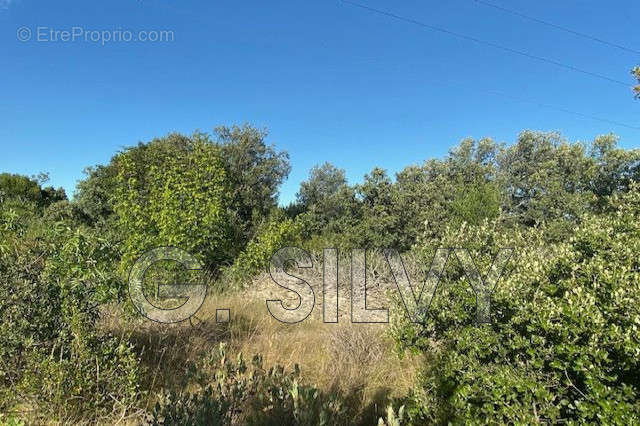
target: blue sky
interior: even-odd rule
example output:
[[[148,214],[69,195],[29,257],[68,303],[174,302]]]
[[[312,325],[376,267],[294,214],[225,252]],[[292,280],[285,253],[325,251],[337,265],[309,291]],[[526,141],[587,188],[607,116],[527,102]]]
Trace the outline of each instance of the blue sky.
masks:
[[[70,195],[85,166],[108,162],[117,149],[175,131],[190,133],[196,129],[209,131],[218,125],[250,123],[270,130],[269,141],[290,153],[293,171],[281,191],[281,202],[290,202],[312,165],[328,161],[346,170],[350,182],[357,182],[375,165],[393,172],[432,157],[441,157],[464,137],[489,137],[512,143],[522,129],[557,130],[570,140],[588,141],[600,134],[613,132],[620,136],[622,147],[640,147],[640,131],[561,112],[534,104],[545,104],[640,127],[640,102],[633,99],[630,88],[383,16],[334,0],[314,1],[148,0],[72,1],[0,0],[0,171],[28,174],[49,171],[52,185],[64,187]],[[607,46],[513,16],[469,0],[433,1],[407,1],[357,0],[369,6],[581,68],[632,84],[629,68],[640,63],[640,55]],[[559,1],[486,0],[505,7],[640,51],[639,1]],[[173,42],[109,42],[37,40],[38,27],[49,30],[116,31],[173,31]],[[18,41],[17,31],[24,26],[32,32],[30,41]],[[534,101],[528,104],[493,92]]]

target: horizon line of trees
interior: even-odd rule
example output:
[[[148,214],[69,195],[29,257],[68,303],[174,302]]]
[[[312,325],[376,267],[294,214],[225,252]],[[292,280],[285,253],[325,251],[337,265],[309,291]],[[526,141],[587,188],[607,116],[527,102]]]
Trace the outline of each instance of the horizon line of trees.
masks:
[[[84,225],[105,230],[112,236],[127,240],[128,265],[131,259],[152,245],[181,245],[206,258],[211,270],[230,264],[271,221],[289,220],[301,225],[303,237],[315,245],[322,241],[344,247],[390,247],[409,250],[419,237],[441,238],[446,226],[459,226],[463,223],[474,224],[498,217],[510,226],[534,227],[544,223],[555,229],[553,238],[562,238],[586,211],[607,209],[607,197],[626,190],[640,175],[640,150],[618,148],[618,138],[612,134],[600,136],[590,143],[571,143],[556,133],[523,131],[512,145],[498,143],[489,138],[477,140],[465,139],[442,159],[428,159],[422,164],[409,165],[391,177],[384,168],[374,167],[359,184],[349,185],[344,171],[327,162],[313,167],[297,192],[295,201],[286,206],[278,206],[278,189],[291,170],[288,154],[266,143],[267,132],[248,125],[216,128],[213,135],[197,131],[189,136],[174,133],[126,148],[116,154],[109,163],[85,168],[86,178],[79,181],[73,199],[68,200],[63,188],[41,187],[48,176],[28,177],[4,173],[0,175],[0,200],[8,207],[14,201],[31,203],[43,208],[48,206]]]

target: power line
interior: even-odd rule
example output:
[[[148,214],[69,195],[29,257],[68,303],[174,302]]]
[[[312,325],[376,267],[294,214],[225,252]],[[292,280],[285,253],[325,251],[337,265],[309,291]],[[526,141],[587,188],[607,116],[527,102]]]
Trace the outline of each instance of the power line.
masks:
[[[534,100],[519,97],[492,90],[481,89],[481,91],[491,94],[508,98],[517,101],[532,104],[541,107],[555,110],[569,114],[615,125],[631,129],[640,131],[640,127],[631,125],[616,121],[570,110],[563,107],[559,107],[551,104],[542,103]],[[473,89],[477,91],[477,88]]]
[[[475,87],[471,90],[478,92],[483,92],[491,95],[503,97],[515,101],[534,105],[540,107],[550,109],[585,118],[635,130],[640,131],[640,126],[636,126],[584,113],[575,111],[562,107],[550,104],[544,103],[531,99],[512,95],[502,92],[489,89],[484,89]],[[430,80],[431,83],[440,85],[465,89],[469,89],[468,86],[461,84],[447,82],[435,80]]]
[[[489,89],[484,89],[475,87],[471,90],[478,92],[483,92],[489,94],[506,98],[515,101],[534,105],[540,107],[554,110],[569,114],[618,126],[640,131],[640,126],[636,126],[584,113],[575,111],[562,107],[551,104],[544,103],[531,99],[512,95],[502,92]],[[438,85],[468,89],[468,87],[463,84],[453,83],[435,80],[430,80],[430,82]]]
[[[494,48],[500,50],[519,55],[532,59],[547,63],[563,68],[588,75],[627,87],[631,87],[629,83],[586,70],[551,59],[539,56],[515,49],[453,31],[409,18],[398,15],[348,0],[341,0],[342,2],[367,10],[402,21],[454,36],[460,38],[489,46]]]
[[[475,86],[473,90],[487,93],[495,96],[499,96],[516,101],[535,105],[539,107],[551,109],[565,113],[606,123],[635,130],[640,131],[640,127],[627,124],[620,122],[583,113],[570,110],[563,107],[559,107],[554,105],[542,103],[534,100],[511,95],[497,91],[486,89],[479,89]],[[405,20],[407,19],[382,11],[375,10],[366,6],[357,4],[347,0],[341,0],[344,2],[393,17],[399,19]],[[443,29],[436,30],[482,43],[485,42],[466,36],[462,35]],[[453,87],[465,87],[461,84],[457,84],[433,81],[436,83]],[[430,26],[416,21],[408,20],[412,23],[430,28]],[[185,14],[183,11],[171,6],[165,6],[179,12]],[[588,74],[594,75],[599,77],[603,77],[609,80],[609,78],[586,72]],[[535,58],[543,60],[545,58]],[[615,80],[613,82],[619,82]]]
[[[546,21],[530,16],[520,12],[497,5],[483,0],[473,0],[476,2],[485,6],[493,8],[534,22],[567,32],[580,37],[584,38],[628,52],[636,54],[640,54],[640,51],[611,42],[583,33]]]

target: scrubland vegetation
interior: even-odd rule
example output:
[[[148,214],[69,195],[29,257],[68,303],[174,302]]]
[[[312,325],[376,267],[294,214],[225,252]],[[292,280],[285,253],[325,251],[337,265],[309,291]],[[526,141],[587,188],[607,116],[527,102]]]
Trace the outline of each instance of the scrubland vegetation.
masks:
[[[463,141],[444,158],[408,166],[393,177],[376,167],[357,185],[348,185],[343,171],[330,164],[317,165],[302,184],[295,204],[278,206],[278,188],[291,170],[287,154],[268,144],[266,133],[247,125],[188,135],[172,134],[121,150],[109,163],[88,168],[71,201],[61,190],[44,186],[46,178],[0,174],[0,424],[140,424],[229,425],[242,424],[343,425],[587,423],[640,424],[640,150],[620,149],[614,135],[604,135],[589,143],[569,142],[557,134],[524,131],[508,146],[489,139]],[[170,325],[154,323],[139,315],[128,298],[127,274],[137,257],[157,246],[175,246],[190,252],[206,267],[197,278],[209,286],[208,300],[190,321]],[[476,297],[458,260],[450,255],[437,287],[425,288],[418,307],[418,322],[409,321],[380,249],[395,248],[403,255],[414,288],[421,287],[438,247],[468,247],[481,274],[487,273],[499,249],[510,246],[515,251],[492,296],[490,324],[476,324]],[[314,287],[317,303],[309,319],[297,324],[283,324],[269,315],[264,301],[275,296],[296,305],[297,295],[275,285],[266,272],[272,253],[284,246],[298,246],[313,254],[314,268],[296,272]],[[351,324],[349,253],[350,248],[368,248],[368,290],[373,308],[388,307],[391,318],[389,324]],[[339,324],[322,322],[322,248],[339,247]],[[180,271],[166,264],[149,271],[149,283],[174,282]],[[231,309],[230,322],[216,322],[216,307]]]

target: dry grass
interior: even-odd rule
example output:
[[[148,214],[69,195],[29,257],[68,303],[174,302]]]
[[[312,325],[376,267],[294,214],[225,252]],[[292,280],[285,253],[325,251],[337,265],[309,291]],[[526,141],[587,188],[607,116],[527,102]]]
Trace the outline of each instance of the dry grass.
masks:
[[[273,297],[285,299],[292,297],[286,290],[279,288],[264,276],[252,283],[252,290],[218,295],[210,295],[192,321],[173,325],[160,324],[145,320],[125,321],[116,311],[110,310],[104,317],[103,326],[113,333],[126,336],[136,345],[146,370],[143,388],[148,390],[147,408],[155,404],[154,395],[162,389],[188,389],[194,366],[221,342],[226,342],[231,353],[241,352],[248,356],[258,353],[262,354],[266,365],[280,364],[290,371],[298,363],[305,382],[326,391],[340,391],[346,396],[351,412],[359,412],[359,424],[374,424],[392,398],[402,396],[411,386],[422,360],[416,356],[407,356],[401,359],[393,352],[393,344],[385,334],[386,324],[352,324],[349,320],[349,300],[341,290],[339,323],[323,323],[322,318],[322,300],[318,300],[312,314],[307,320],[294,324],[285,324],[272,317],[267,310],[265,300]],[[232,311],[229,323],[215,323],[216,308],[227,308]],[[317,280],[309,280],[317,294],[322,294]]]

